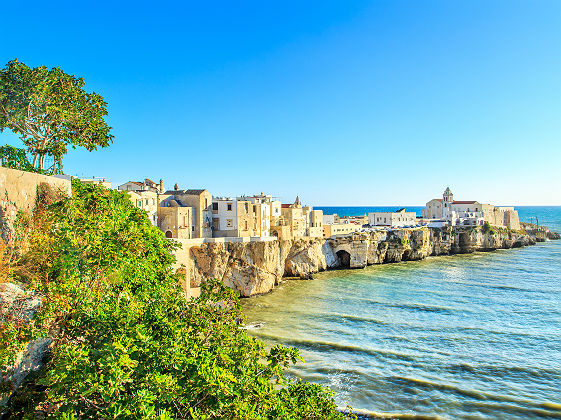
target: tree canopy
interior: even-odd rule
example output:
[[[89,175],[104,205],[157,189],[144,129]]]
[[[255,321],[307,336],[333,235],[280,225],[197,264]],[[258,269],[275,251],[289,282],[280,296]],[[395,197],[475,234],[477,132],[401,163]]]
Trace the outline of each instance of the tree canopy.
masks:
[[[12,60],[0,72],[0,132],[7,128],[19,136],[26,147],[31,167],[38,172],[54,173],[60,170],[62,158],[67,151],[68,144],[74,148],[80,146],[90,151],[107,146],[112,142],[113,136],[104,118],[107,114],[107,105],[102,96],[94,92],[89,93],[84,90],[85,83],[83,78],[67,74],[57,67],[49,69],[45,66],[31,68],[16,60]],[[53,159],[50,168],[45,168],[47,156]]]
[[[34,217],[24,225],[21,238],[28,238],[28,252],[22,257],[29,269],[13,269],[19,280],[35,287],[44,297],[43,306],[27,333],[7,324],[0,328],[0,368],[5,369],[14,359],[16,350],[22,348],[26,339],[57,331],[51,359],[33,380],[11,400],[10,418],[31,418],[38,411],[55,418],[157,419],[344,419],[344,415],[338,412],[331,392],[320,385],[286,379],[284,369],[299,359],[298,350],[277,345],[269,348],[239,327],[244,318],[237,296],[219,281],[208,279],[199,298],[187,301],[173,269],[175,243],[164,237],[142,210],[135,208],[126,194],[73,180],[72,196],[48,205],[52,200],[40,199]]]

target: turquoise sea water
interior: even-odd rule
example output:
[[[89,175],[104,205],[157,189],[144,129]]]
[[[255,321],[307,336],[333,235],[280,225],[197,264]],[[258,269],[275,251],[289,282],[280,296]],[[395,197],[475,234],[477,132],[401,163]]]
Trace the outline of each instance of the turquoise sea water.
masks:
[[[264,322],[263,327],[249,331],[270,344],[278,343],[299,347],[306,362],[298,364],[289,371],[291,375],[326,385],[337,392],[337,402],[343,406],[348,401],[352,407],[382,413],[432,416],[442,418],[561,418],[561,241],[552,241],[525,248],[456,256],[434,257],[423,261],[373,266],[357,270],[343,270],[320,273],[312,280],[292,280],[286,282],[269,294],[245,300],[243,304],[249,323]],[[539,222],[561,232],[561,207],[519,207],[521,220],[538,217]]]

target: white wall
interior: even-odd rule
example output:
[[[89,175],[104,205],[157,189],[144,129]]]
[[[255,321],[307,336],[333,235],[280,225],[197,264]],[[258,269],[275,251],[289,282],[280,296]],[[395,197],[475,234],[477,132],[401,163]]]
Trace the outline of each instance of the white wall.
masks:
[[[369,213],[368,217],[369,219],[369,224],[372,226],[384,226],[399,227],[412,225],[416,224],[416,212],[375,212],[373,213]]]
[[[219,230],[237,230],[237,204],[235,199],[230,199],[226,200],[220,199],[213,199],[213,205],[218,202],[218,211],[216,214],[213,210],[213,219],[218,218],[219,220]],[[231,220],[231,224],[227,225],[229,220]],[[230,205],[230,210],[228,210],[228,205]]]

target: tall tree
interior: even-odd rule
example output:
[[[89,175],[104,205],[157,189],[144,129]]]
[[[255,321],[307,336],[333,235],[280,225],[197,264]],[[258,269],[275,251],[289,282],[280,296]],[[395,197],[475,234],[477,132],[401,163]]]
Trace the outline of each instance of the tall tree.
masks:
[[[50,156],[53,160],[53,164],[47,172],[53,172],[55,168],[60,168],[63,155],[66,154],[68,144],[75,148],[80,145],[90,151],[107,146],[112,142],[113,136],[104,118],[107,114],[106,103],[101,95],[87,92],[83,89],[85,84],[84,79],[67,74],[57,67],[49,69],[45,66],[31,68],[16,60],[12,60],[0,72],[0,132],[7,128],[19,135],[27,149],[32,167],[39,172],[45,172],[45,159]]]

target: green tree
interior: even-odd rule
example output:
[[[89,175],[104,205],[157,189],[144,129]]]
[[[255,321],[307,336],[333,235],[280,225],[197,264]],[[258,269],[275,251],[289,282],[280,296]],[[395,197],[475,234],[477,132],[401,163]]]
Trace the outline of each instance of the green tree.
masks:
[[[85,148],[89,151],[108,146],[114,137],[109,133],[111,129],[103,119],[107,114],[106,103],[102,97],[94,92],[89,93],[84,90],[84,79],[67,74],[57,67],[49,69],[45,66],[31,68],[16,60],[12,60],[0,72],[0,132],[7,128],[19,135],[31,158],[30,166],[39,172],[53,173],[61,170],[62,155],[66,154],[68,145],[74,148],[78,146]],[[46,157],[52,158],[52,166],[45,168]]]
[[[21,395],[21,404],[32,409],[39,404],[49,407],[48,416],[64,418],[162,419],[180,418],[199,419],[343,419],[344,415],[338,412],[331,392],[318,385],[288,380],[284,375],[284,368],[300,359],[297,349],[278,345],[268,349],[257,339],[248,335],[239,325],[244,320],[237,295],[218,281],[209,279],[203,287],[202,297],[187,301],[172,268],[174,244],[153,226],[143,211],[134,207],[126,194],[73,180],[73,196],[49,206],[44,215],[37,214],[43,227],[30,240],[30,254],[35,256],[29,264],[40,271],[38,288],[46,298],[39,317],[52,332],[52,319],[59,331],[51,360],[35,381],[41,391],[39,400],[32,403],[29,394]],[[13,335],[5,334],[0,343],[5,352],[12,348]],[[11,417],[26,415],[21,410],[12,407]]]

